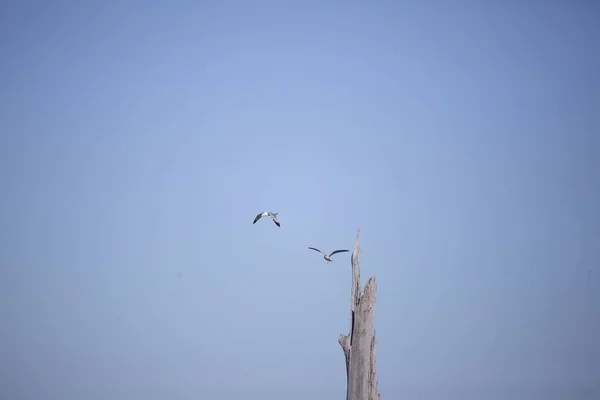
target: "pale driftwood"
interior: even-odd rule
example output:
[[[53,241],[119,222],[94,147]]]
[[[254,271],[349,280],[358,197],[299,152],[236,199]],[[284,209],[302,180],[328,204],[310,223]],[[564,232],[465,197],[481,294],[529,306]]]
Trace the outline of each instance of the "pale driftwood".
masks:
[[[346,364],[347,378],[347,391],[346,400],[380,400],[380,395],[377,390],[376,367],[376,341],[374,327],[374,307],[376,299],[376,278],[371,276],[361,293],[360,284],[360,269],[359,258],[360,250],[359,239],[360,227],[357,234],[351,259],[352,269],[351,316],[350,334],[346,335],[341,334],[338,340],[344,352]]]

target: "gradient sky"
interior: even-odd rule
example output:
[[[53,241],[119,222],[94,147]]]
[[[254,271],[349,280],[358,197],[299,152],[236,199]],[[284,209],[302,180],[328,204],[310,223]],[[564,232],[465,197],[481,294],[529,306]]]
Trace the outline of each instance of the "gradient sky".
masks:
[[[0,10],[0,396],[6,400],[237,399],[344,399],[346,387],[344,356],[336,338],[349,330],[350,255],[338,254],[330,265],[307,247],[351,249],[360,226],[362,279],[377,276],[377,370],[382,400],[600,399],[600,4],[592,1],[297,1],[225,1],[155,1],[3,1]],[[252,225],[256,213],[266,210],[279,212],[281,229],[267,219]]]

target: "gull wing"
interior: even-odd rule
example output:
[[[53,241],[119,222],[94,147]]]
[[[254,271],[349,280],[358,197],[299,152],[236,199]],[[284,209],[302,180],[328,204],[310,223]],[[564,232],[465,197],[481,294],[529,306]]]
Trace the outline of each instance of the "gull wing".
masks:
[[[342,252],[347,252],[350,250],[337,250],[333,251],[330,255],[329,253],[329,257],[330,257],[335,254]]]
[[[321,253],[324,254],[326,253],[324,253],[320,250],[312,247],[308,247],[308,248]]]
[[[272,218],[274,223],[279,227],[280,227],[280,225],[279,220],[278,222],[276,218]]]
[[[259,213],[255,218],[253,222],[253,224],[257,222],[262,216],[262,213]]]

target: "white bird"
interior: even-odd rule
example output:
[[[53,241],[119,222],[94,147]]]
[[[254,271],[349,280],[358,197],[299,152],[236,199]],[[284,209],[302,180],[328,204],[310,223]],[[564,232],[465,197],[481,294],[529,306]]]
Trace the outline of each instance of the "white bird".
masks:
[[[270,216],[275,224],[279,227],[280,227],[280,224],[277,218],[278,213],[275,213],[266,211],[257,215],[254,220],[253,224],[255,223],[262,217]]]
[[[331,256],[337,253],[343,252],[347,252],[350,250],[336,250],[332,252],[328,255],[317,248],[309,247],[309,249],[311,249],[321,253],[324,255],[324,259],[329,263],[334,261],[331,258]]]

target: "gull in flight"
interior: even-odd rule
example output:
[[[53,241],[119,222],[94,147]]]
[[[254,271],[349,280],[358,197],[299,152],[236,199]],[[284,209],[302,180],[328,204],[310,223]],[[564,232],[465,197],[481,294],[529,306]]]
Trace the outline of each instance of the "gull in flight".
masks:
[[[309,247],[309,249],[311,249],[321,253],[324,255],[324,259],[329,263],[334,261],[331,258],[331,256],[337,253],[343,252],[347,252],[350,250],[336,250],[332,252],[328,255],[317,248]]]
[[[280,223],[277,218],[278,213],[275,213],[266,211],[257,215],[254,220],[253,224],[255,223],[262,217],[270,216],[275,224],[279,227],[280,227]]]

